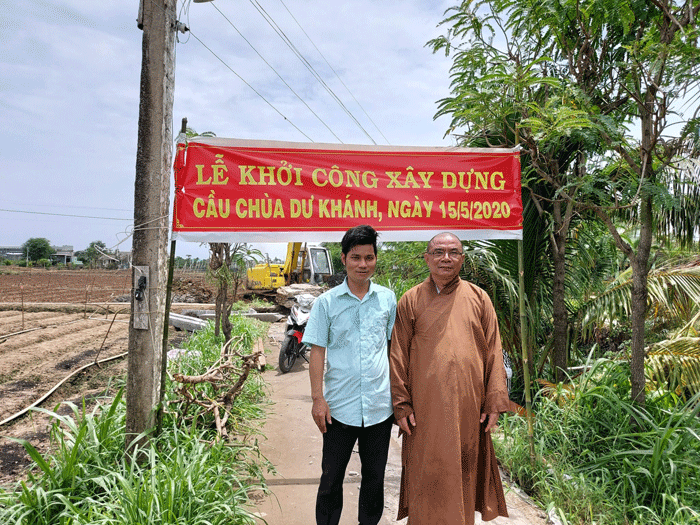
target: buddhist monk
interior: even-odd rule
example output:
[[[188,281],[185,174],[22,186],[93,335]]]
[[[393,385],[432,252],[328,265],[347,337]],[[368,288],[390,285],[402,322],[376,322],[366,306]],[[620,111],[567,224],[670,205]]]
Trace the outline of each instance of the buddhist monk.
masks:
[[[398,302],[390,352],[392,403],[402,440],[402,473],[398,520],[408,516],[409,525],[473,525],[476,511],[480,511],[484,522],[508,514],[490,433],[497,423],[499,414],[508,410],[509,402],[498,323],[491,300],[483,290],[459,277],[464,255],[461,240],[451,233],[439,233],[429,243],[424,257],[431,274],[425,281],[406,292]]]

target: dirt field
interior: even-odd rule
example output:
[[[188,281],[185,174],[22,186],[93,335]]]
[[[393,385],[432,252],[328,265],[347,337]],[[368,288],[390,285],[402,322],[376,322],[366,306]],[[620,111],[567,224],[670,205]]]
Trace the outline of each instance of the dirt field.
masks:
[[[0,321],[0,423],[34,403],[73,372],[90,363],[113,357],[117,358],[98,366],[90,366],[67,381],[39,406],[52,409],[65,399],[81,405],[81,398],[113,394],[118,385],[110,384],[110,378],[124,374],[126,370],[126,354],[128,347],[129,300],[131,271],[52,270],[22,269],[0,268]],[[48,418],[40,414],[31,413],[0,425],[0,486],[8,486],[21,477],[30,461],[22,446],[5,438],[10,437],[27,439],[42,452],[48,448]],[[173,288],[173,302],[208,303],[213,302],[214,288],[206,282],[202,274],[176,275]],[[183,332],[170,331],[171,345],[177,345],[185,336]],[[66,406],[57,411],[63,415],[71,412]]]
[[[12,267],[0,267],[0,303],[33,303],[37,302],[83,304],[109,302],[129,302],[131,289],[131,270],[63,270]],[[173,295],[173,302],[192,303],[208,303],[213,301],[214,287],[206,281],[204,273],[176,271],[174,276]]]

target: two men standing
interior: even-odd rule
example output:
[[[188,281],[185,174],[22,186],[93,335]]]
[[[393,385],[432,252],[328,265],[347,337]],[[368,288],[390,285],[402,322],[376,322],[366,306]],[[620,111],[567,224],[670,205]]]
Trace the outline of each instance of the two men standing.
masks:
[[[481,512],[484,521],[508,514],[489,431],[509,405],[498,325],[491,301],[483,290],[458,278],[464,256],[461,242],[454,234],[442,233],[432,239],[424,256],[431,276],[404,294],[397,307],[393,292],[370,281],[376,265],[376,231],[367,225],[349,229],[342,241],[342,260],[348,273],[344,283],[317,298],[302,341],[311,346],[310,373],[314,421],[323,435],[322,473],[316,504],[317,524],[339,524],[342,507],[342,481],[354,444],[358,440],[362,471],[358,516],[359,525],[377,525],[383,510],[383,483],[392,423],[396,420],[403,435],[401,494],[398,520],[409,515],[409,525],[473,525],[475,509]],[[386,349],[391,337],[390,358]]]

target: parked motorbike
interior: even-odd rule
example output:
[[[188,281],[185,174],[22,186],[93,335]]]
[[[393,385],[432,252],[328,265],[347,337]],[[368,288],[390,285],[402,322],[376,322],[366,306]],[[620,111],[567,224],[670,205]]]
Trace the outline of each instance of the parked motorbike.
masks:
[[[308,362],[307,354],[308,348],[302,342],[303,333],[310,314],[311,309],[316,297],[310,294],[300,294],[295,297],[296,302],[292,307],[289,315],[287,319],[286,334],[280,349],[279,360],[279,369],[283,374],[290,371],[298,358],[302,358]]]

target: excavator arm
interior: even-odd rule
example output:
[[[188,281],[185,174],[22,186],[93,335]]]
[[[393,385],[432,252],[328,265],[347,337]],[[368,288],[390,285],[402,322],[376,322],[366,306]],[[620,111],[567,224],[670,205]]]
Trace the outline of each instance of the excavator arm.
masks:
[[[301,267],[299,266],[298,261],[302,246],[302,243],[295,243],[289,242],[287,248],[287,253],[283,270],[283,274],[285,278],[286,284],[291,284],[291,275],[299,268],[303,268],[303,260]]]

